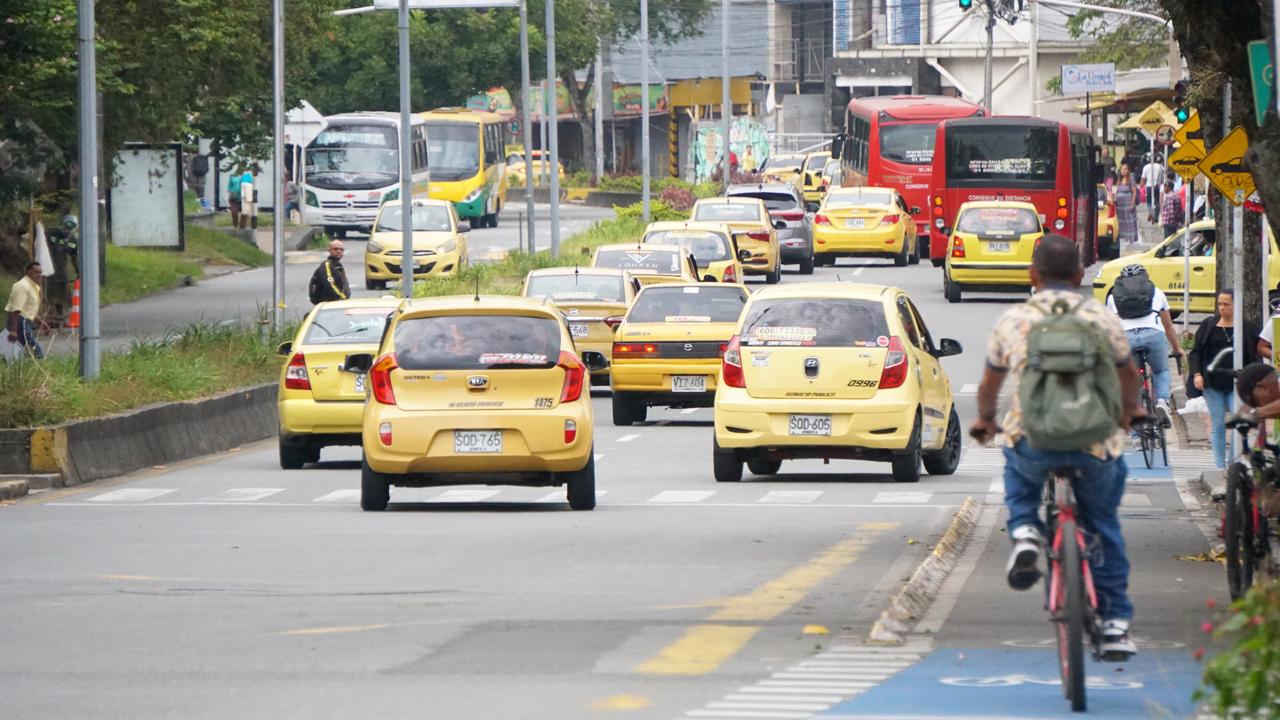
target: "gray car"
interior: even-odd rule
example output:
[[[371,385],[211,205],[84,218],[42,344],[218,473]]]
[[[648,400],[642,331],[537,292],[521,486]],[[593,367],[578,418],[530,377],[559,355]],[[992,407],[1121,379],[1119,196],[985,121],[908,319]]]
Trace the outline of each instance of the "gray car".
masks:
[[[780,248],[781,264],[798,264],[800,274],[806,275],[814,273],[814,258],[812,220],[806,209],[803,193],[791,183],[772,182],[749,185],[734,185],[729,188],[728,197],[755,197],[764,202],[775,225]]]

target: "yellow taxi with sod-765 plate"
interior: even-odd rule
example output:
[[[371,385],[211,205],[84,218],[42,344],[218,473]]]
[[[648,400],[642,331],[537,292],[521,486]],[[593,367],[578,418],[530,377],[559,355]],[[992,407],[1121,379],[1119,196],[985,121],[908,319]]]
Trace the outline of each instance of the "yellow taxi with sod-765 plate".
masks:
[[[726,348],[747,297],[746,289],[740,284],[657,284],[643,289],[617,331],[611,370],[613,424],[625,426],[644,421],[650,405],[674,407],[710,407],[713,400],[721,356]]]
[[[837,257],[863,257],[867,256],[892,258],[896,266],[905,266],[919,259],[915,226],[908,207],[900,194],[892,188],[855,187],[833,189],[828,192],[814,218],[814,253],[816,265],[834,265]]]
[[[890,287],[844,283],[810,283],[784,288],[769,288],[754,294],[745,307],[737,330],[725,353],[715,398],[713,464],[717,482],[741,481],[744,461],[754,475],[777,474],[783,460],[801,458],[837,458],[891,462],[895,482],[918,482],[921,462],[931,475],[950,475],[958,468],[963,436],[950,385],[939,359],[962,352],[958,342],[943,338],[937,346],[914,305],[902,290]]]
[[[522,292],[523,296],[549,299],[565,314],[571,335],[578,350],[601,352],[607,359],[611,358],[615,329],[634,300],[640,287],[638,281],[627,271],[614,268],[578,267],[555,267],[529,271],[526,277]],[[592,385],[608,385],[609,369],[599,369],[592,372]]]
[[[369,398],[363,411],[361,508],[381,511],[388,505],[391,485],[418,487],[464,484],[566,485],[569,504],[575,511],[595,508],[592,410],[587,379],[588,371],[604,365],[604,358],[590,350],[577,354],[560,310],[548,301],[519,297],[456,296],[406,301],[389,322],[376,358],[370,353],[348,355],[345,366],[368,371]]]
[[[1035,247],[1043,237],[1044,231],[1035,207],[1031,203],[1007,201],[974,201],[964,203],[958,210],[954,227],[950,231],[943,279],[944,293],[951,304],[961,302],[963,290],[980,289],[984,291],[1025,292],[1030,288],[1029,269]]]
[[[288,359],[282,368],[278,396],[279,436],[279,463],[283,469],[299,469],[306,463],[318,462],[322,446],[359,445],[365,396],[365,376],[340,369],[347,354],[376,351],[388,317],[401,302],[394,298],[362,298],[320,303],[305,317],[293,341],[281,344],[277,351]]]

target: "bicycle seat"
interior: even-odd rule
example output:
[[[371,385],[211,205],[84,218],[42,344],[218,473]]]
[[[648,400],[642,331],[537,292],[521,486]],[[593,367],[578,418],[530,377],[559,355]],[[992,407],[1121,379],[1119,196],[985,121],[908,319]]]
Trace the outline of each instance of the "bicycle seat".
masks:
[[[1227,416],[1224,422],[1225,427],[1232,430],[1241,429],[1253,429],[1257,427],[1259,423],[1258,417],[1249,412],[1242,412],[1238,413],[1232,413]]]

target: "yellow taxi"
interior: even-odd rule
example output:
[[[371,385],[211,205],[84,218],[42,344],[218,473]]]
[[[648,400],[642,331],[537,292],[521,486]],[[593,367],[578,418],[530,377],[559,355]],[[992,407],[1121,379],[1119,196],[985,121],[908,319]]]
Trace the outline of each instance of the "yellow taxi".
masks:
[[[296,469],[319,460],[321,449],[326,446],[360,444],[361,422],[365,398],[365,375],[341,370],[347,354],[376,351],[388,317],[401,302],[394,298],[361,298],[320,303],[304,318],[293,340],[278,346],[278,353],[287,358],[281,370],[277,407],[280,427],[278,437],[280,467],[284,469]]]
[[[711,407],[722,356],[749,295],[741,284],[657,284],[643,289],[620,326],[613,347],[611,371],[612,411],[614,425],[625,426],[645,421],[648,406],[689,407]]]
[[[828,190],[828,182],[824,175],[824,170],[828,162],[832,160],[831,153],[827,151],[810,153],[806,156],[800,179],[801,189],[807,202],[820,202]]]
[[[1186,263],[1182,254],[1182,240],[1183,232],[1179,231],[1169,236],[1153,248],[1143,253],[1128,255],[1104,264],[1093,282],[1093,291],[1096,298],[1104,303],[1123,267],[1133,264],[1144,265],[1153,284],[1166,294],[1172,310],[1176,315],[1183,310],[1183,296],[1186,285],[1185,272]],[[1190,308],[1191,312],[1212,313],[1215,309],[1216,258],[1214,252],[1216,241],[1216,228],[1213,220],[1199,220],[1190,225],[1189,257],[1190,261]],[[1275,237],[1268,227],[1267,232],[1271,247],[1268,257],[1268,274],[1266,285],[1273,307],[1280,296],[1280,254]]]
[[[830,189],[814,217],[814,256],[816,265],[834,265],[838,257],[891,257],[897,267],[919,262],[916,228],[908,206],[902,196],[892,188],[852,187]]]
[[[1097,208],[1096,245],[1097,257],[1102,260],[1119,258],[1120,248],[1118,232],[1118,218],[1115,202],[1105,185],[1097,185]]]
[[[691,212],[691,219],[700,222],[722,223],[731,229],[739,252],[744,274],[764,275],[767,284],[775,284],[781,279],[781,252],[777,234],[778,227],[785,227],[786,223],[781,220],[773,221],[764,200],[754,197],[717,197],[697,200]]]
[[[698,267],[689,251],[677,244],[639,243],[619,243],[599,246],[592,256],[592,267],[614,268],[628,271],[642,286],[675,282],[697,282],[699,278]]]
[[[525,297],[544,298],[556,305],[566,317],[571,337],[579,350],[600,352],[608,360],[611,356],[615,329],[636,297],[641,284],[627,271],[614,268],[578,267],[555,267],[529,271],[520,294]],[[608,385],[609,369],[602,368],[592,371],[592,384]]]
[[[688,221],[662,221],[648,224],[641,243],[679,244],[692,254],[702,280],[708,282],[740,282],[743,276],[742,268],[732,230],[725,224]]]
[[[444,200],[428,199],[416,199],[412,202],[414,270],[415,279],[453,276],[468,263],[466,235],[470,228],[461,224],[452,203]],[[384,289],[389,281],[401,279],[402,268],[403,206],[399,200],[384,203],[378,213],[365,250],[365,285],[368,290]]]
[[[806,155],[802,153],[786,153],[770,156],[762,168],[761,173],[766,181],[789,182],[797,182],[799,176],[805,163]]]
[[[526,167],[523,149],[518,147],[508,147],[506,161],[506,175],[510,183],[522,188],[526,183],[528,171]],[[542,150],[531,150],[532,170],[535,177],[535,182],[540,183],[543,176],[550,164],[549,154],[544,154]],[[558,179],[563,181],[566,176],[564,167],[562,163],[557,163],[557,171]]]
[[[361,507],[372,512],[386,509],[391,486],[418,487],[464,484],[566,486],[569,505],[577,511],[595,508],[592,411],[586,373],[606,362],[597,352],[577,353],[559,309],[546,300],[503,296],[454,296],[405,301],[391,318],[376,356],[369,353],[348,355],[345,367],[367,371],[369,397],[363,412]]]
[[[943,289],[949,303],[961,302],[963,291],[977,289],[988,292],[1026,292],[1030,286],[1029,269],[1035,247],[1043,237],[1044,231],[1035,206],[1026,202],[1000,201],[971,201],[963,204],[958,210],[954,227],[950,229],[944,268]]]
[[[740,482],[744,463],[754,475],[774,475],[785,459],[812,458],[888,461],[896,482],[917,482],[921,463],[931,475],[950,475],[959,465],[963,433],[948,377],[939,359],[961,353],[960,343],[944,338],[936,345],[914,304],[902,290],[892,287],[847,283],[810,283],[782,288],[768,288],[752,295],[725,353],[714,403],[713,475],[718,482]]]

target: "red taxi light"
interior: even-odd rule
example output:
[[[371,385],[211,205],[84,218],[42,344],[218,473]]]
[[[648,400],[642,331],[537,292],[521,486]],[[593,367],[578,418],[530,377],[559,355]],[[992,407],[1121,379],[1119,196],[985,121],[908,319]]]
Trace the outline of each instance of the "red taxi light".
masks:
[[[737,274],[734,265],[730,265],[724,269],[723,280],[726,283],[737,283]]]
[[[832,225],[830,218],[826,215],[822,213],[815,214],[815,223],[821,225]]]
[[[897,224],[900,220],[900,214],[890,214],[883,217],[880,223],[882,225],[890,225]]]
[[[556,365],[565,371],[565,377],[560,402],[564,403],[577,401],[581,397],[584,385],[586,370],[584,365],[575,354],[565,351],[561,351]],[[566,436],[568,431],[566,427]]]
[[[889,338],[888,349],[879,385],[881,389],[897,388],[903,384],[907,376],[907,360],[904,345],[899,337],[895,336]]]
[[[964,241],[961,238],[953,236],[953,242],[952,246],[951,257],[956,258],[966,258],[966,253]]]
[[[768,242],[770,239],[770,232],[763,230],[758,230],[746,233],[747,237],[754,240]]]
[[[652,358],[657,356],[658,350],[657,345],[652,343],[618,342],[614,342],[612,354],[615,359],[621,359]]]
[[[390,446],[393,440],[391,423],[387,422],[382,422],[379,427],[379,441],[385,446]]]
[[[624,321],[624,316],[618,315],[616,316],[612,316],[606,317],[602,322],[611,329],[615,329]]]
[[[736,335],[731,338],[722,355],[722,370],[723,382],[726,386],[738,388],[745,388],[745,378],[741,362],[740,343],[739,337]]]
[[[294,354],[291,358],[285,372],[285,388],[292,390],[312,390],[306,365],[304,354],[300,352]]]
[[[564,444],[569,445],[573,444],[576,439],[577,433],[577,428],[576,421],[570,419],[566,419],[564,425]]]
[[[369,379],[371,391],[374,400],[382,404],[395,405],[396,401],[390,378],[391,371],[398,369],[398,362],[395,353],[389,353],[382,356],[375,361],[369,372]]]
[[[803,211],[796,210],[792,211],[784,210],[775,210],[769,212],[769,216],[788,221],[799,221],[804,219],[805,215]]]

